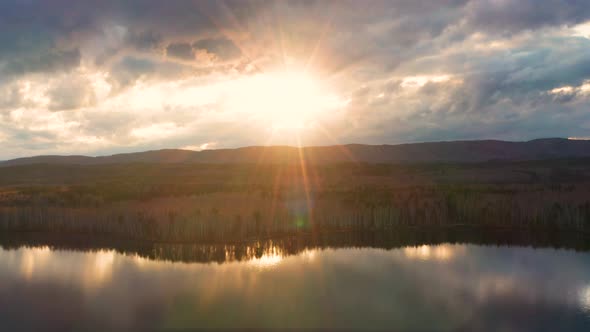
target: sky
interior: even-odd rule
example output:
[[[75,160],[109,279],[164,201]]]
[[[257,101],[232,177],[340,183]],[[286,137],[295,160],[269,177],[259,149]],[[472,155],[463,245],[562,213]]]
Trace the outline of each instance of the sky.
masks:
[[[166,148],[204,149],[262,145],[326,145],[356,143],[376,144],[469,139],[527,140],[544,137],[589,137],[590,133],[590,5],[587,0],[523,0],[274,1],[46,0],[1,0],[0,11],[0,159],[43,154],[75,154],[98,155]]]

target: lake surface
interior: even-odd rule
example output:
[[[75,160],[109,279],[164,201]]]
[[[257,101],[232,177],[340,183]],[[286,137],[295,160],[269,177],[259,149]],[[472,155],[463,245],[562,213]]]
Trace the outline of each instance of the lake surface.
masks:
[[[187,262],[155,259],[111,249],[77,250],[53,249],[46,246],[0,248],[0,330],[60,330],[158,329],[195,327],[304,328],[366,328],[429,331],[481,330],[500,331],[590,331],[590,253],[563,249],[442,243],[387,249],[364,247],[306,248],[287,254],[284,247],[270,244],[259,250],[251,246],[243,249],[241,259],[235,259],[236,248],[226,250],[226,259],[213,258],[208,262]],[[183,252],[177,247],[170,247],[167,258]]]

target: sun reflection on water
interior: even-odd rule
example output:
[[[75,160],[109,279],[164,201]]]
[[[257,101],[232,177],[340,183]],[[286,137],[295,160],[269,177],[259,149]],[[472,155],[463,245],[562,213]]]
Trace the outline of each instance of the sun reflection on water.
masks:
[[[111,279],[116,259],[116,252],[112,250],[105,250],[89,253],[82,253],[55,251],[47,246],[39,247],[21,248],[16,253],[20,252],[19,258],[13,263],[19,266],[17,270],[25,280],[30,280],[42,278],[48,278],[54,280],[78,280],[83,284],[85,289],[95,289]]]
[[[100,251],[95,254],[94,259],[94,265],[92,269],[88,269],[89,273],[92,277],[93,283],[98,284],[106,280],[111,276],[115,259],[115,252],[111,250],[112,251]]]
[[[454,258],[458,251],[462,251],[462,247],[443,244],[444,245],[436,245],[432,246],[428,245],[423,245],[415,247],[409,247],[403,248],[403,252],[405,256],[410,259],[429,260],[433,260],[444,261],[449,260]]]
[[[263,251],[261,255],[259,251],[257,256],[256,254],[256,248],[248,248],[247,252],[251,258],[246,261],[247,264],[263,268],[271,268],[276,266],[283,262],[289,255],[283,251],[280,247],[276,246],[272,246]],[[298,257],[303,259],[307,261],[313,261],[316,256],[316,250],[305,249],[296,255]]]
[[[253,258],[248,260],[248,264],[259,267],[264,268],[274,267],[280,263],[285,255],[279,247],[272,244],[271,246],[263,250],[259,248],[255,247],[249,247],[247,250],[248,256]]]
[[[36,266],[44,264],[50,254],[50,248],[46,246],[40,247],[31,248],[24,252],[21,263],[20,271],[24,278],[28,280],[32,279],[35,271]]]
[[[312,261],[315,259],[317,250],[311,250],[307,249],[300,253],[301,257],[302,257],[310,261]]]
[[[258,258],[255,258],[249,261],[248,262],[248,263],[258,267],[266,268],[271,267],[273,267],[279,264],[283,259],[283,257],[279,254],[268,254],[270,255],[265,254]]]

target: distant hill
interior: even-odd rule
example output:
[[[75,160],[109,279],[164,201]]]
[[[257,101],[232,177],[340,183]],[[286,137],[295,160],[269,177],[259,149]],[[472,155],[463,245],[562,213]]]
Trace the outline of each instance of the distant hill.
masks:
[[[460,141],[403,144],[395,145],[368,145],[356,144],[329,146],[305,147],[301,148],[285,146],[262,146],[198,151],[170,149],[94,157],[82,156],[39,156],[15,159],[1,162],[0,166],[8,166],[32,164],[74,164],[85,165],[131,163],[297,163],[303,155],[307,162],[316,163],[358,162],[375,163],[406,163],[511,161],[590,157],[590,141],[582,140],[571,140],[559,138],[550,138],[519,142],[488,140]]]

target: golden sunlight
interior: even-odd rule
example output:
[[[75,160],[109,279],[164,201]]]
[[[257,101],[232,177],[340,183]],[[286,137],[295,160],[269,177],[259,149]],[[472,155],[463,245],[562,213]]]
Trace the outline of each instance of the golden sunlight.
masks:
[[[416,247],[407,247],[403,249],[404,255],[408,258],[412,259],[429,260],[433,259],[435,260],[444,261],[452,259],[455,255],[459,253],[463,253],[465,249],[463,246],[455,245],[450,245],[442,244],[433,246],[427,245],[423,245]]]
[[[267,254],[260,256],[262,257],[251,259],[253,260],[248,261],[249,264],[262,268],[266,268],[273,267],[281,262],[283,259],[282,255],[275,253],[271,253],[273,254]]]
[[[229,97],[228,106],[231,110],[251,116],[259,123],[267,126],[271,129],[303,130],[314,126],[315,122],[324,112],[339,106],[340,102],[334,95],[329,94],[319,81],[314,77],[302,71],[277,71],[258,74],[247,78],[241,79]]]

